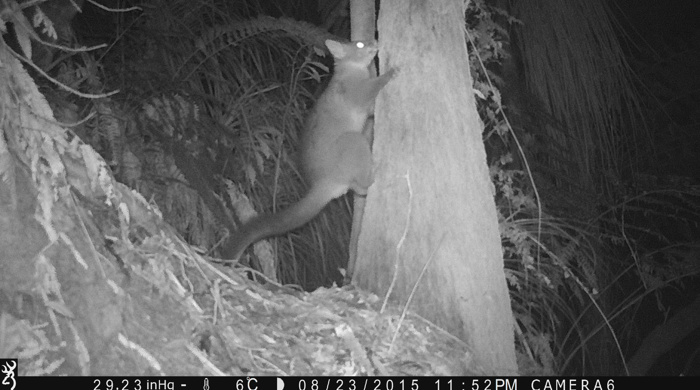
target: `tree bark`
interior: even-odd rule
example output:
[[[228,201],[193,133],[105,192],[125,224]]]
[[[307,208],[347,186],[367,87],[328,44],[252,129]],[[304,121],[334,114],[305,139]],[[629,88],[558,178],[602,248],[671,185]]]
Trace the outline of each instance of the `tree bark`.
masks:
[[[395,0],[382,0],[379,18],[380,54],[380,74],[392,67],[398,68],[399,74],[380,94],[376,102],[374,144],[375,182],[370,188],[359,238],[357,262],[353,283],[382,295],[387,294],[466,341],[475,353],[470,357],[483,374],[516,374],[512,313],[505,279],[497,216],[482,137],[482,126],[476,110],[464,33],[464,0],[434,0],[430,2]],[[415,284],[417,288],[409,303],[409,296]]]
[[[352,0],[350,3],[351,27],[351,40],[356,41],[373,41],[376,33],[376,25],[375,0]],[[364,196],[353,194],[353,215],[350,240],[348,248],[348,260],[344,282],[347,283],[351,280],[355,267],[360,228],[363,219],[366,200]],[[365,134],[372,144],[373,121],[369,120],[365,130]],[[373,62],[370,66],[370,71],[376,75],[376,67]]]

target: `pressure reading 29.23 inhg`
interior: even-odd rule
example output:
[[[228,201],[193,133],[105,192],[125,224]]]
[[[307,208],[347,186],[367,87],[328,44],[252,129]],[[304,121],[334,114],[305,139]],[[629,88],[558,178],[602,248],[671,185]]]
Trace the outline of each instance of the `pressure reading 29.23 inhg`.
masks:
[[[125,377],[121,378],[101,377],[97,377],[92,380],[92,390],[165,390],[190,389],[198,389],[207,390],[220,388],[224,383],[228,389],[233,383],[233,390],[263,390],[269,388],[269,384],[265,384],[265,378],[261,387],[256,377],[234,378],[218,378],[174,377]]]

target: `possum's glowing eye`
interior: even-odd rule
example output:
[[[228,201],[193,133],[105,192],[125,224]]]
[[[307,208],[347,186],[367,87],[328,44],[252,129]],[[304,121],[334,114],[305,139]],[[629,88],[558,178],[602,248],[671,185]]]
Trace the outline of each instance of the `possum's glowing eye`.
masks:
[[[356,47],[361,49],[364,48],[365,44],[362,42],[357,42],[356,45]]]

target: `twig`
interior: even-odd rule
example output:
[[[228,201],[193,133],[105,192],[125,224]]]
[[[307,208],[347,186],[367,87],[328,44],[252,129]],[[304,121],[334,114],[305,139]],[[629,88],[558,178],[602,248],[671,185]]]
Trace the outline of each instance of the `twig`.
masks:
[[[429,265],[434,258],[437,251],[440,247],[446,235],[446,231],[441,237],[438,243],[431,254],[429,258],[424,265],[413,287],[406,303],[403,309],[390,344],[389,353],[391,353],[394,343],[397,337],[402,323],[406,315],[411,301],[417,289],[419,283],[426,271]]]

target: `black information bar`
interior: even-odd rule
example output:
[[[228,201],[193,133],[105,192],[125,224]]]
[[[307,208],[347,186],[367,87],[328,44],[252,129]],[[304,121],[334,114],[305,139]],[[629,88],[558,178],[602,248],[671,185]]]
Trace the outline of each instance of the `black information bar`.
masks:
[[[27,377],[17,376],[15,390],[21,390],[33,388],[57,388],[65,386],[75,390],[265,390],[613,390],[640,389],[647,387],[658,389],[700,389],[700,377],[522,377],[283,377],[260,376],[238,377],[55,377]],[[4,382],[0,390],[11,389]]]

